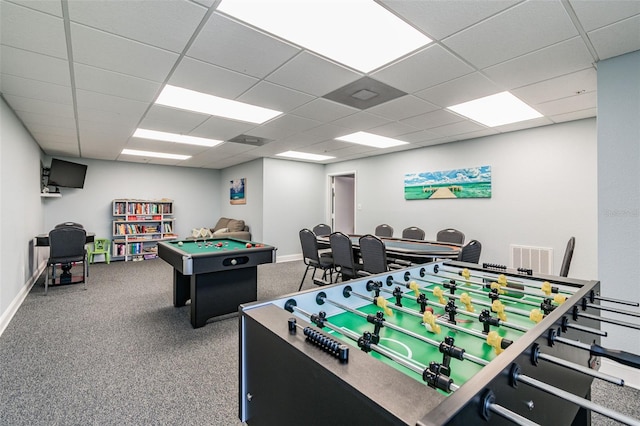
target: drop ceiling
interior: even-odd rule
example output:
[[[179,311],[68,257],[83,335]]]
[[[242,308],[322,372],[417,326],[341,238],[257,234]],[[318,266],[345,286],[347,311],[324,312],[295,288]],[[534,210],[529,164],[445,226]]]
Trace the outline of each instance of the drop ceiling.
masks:
[[[432,39],[433,43],[366,74],[349,68],[216,11],[220,0],[177,0],[155,1],[129,0],[0,0],[0,93],[47,155],[220,169],[291,150],[334,156],[323,163],[338,162],[596,116],[596,71],[598,61],[640,49],[640,1],[596,0],[540,0],[376,1],[381,5]],[[153,104],[166,83],[285,112],[280,116],[260,125],[179,110]],[[448,111],[445,107],[507,90],[544,115],[540,118],[491,129]],[[345,86],[362,88],[362,81],[374,81],[401,94],[384,102],[345,104],[328,95]],[[131,137],[137,127],[226,141],[214,148],[160,143]],[[334,140],[341,135],[364,131],[409,142],[401,146],[382,150]],[[121,156],[123,148],[189,154],[192,158],[182,161]],[[246,143],[255,139],[264,143]]]

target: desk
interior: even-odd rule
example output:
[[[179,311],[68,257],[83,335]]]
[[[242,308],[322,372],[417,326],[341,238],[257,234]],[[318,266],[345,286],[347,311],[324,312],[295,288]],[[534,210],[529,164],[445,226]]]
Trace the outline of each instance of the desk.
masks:
[[[462,247],[458,244],[419,240],[415,240],[384,237],[380,239],[384,242],[386,248],[387,256],[391,258],[397,258],[409,261],[413,263],[425,263],[430,261],[434,258],[453,259],[457,258]],[[319,248],[330,248],[329,236],[317,236]],[[360,235],[350,235],[353,246],[355,250],[359,250],[359,241]]]
[[[203,327],[209,318],[236,312],[240,304],[257,300],[257,265],[275,262],[276,247],[253,242],[250,248],[246,247],[247,241],[228,238],[202,240],[181,240],[158,242],[158,256],[173,267],[173,303],[175,307],[185,306],[187,300],[191,299],[191,323],[194,328]]]
[[[49,235],[47,234],[40,234],[35,237],[36,242],[34,246],[43,247],[47,247],[50,245],[49,240]],[[86,243],[91,243],[93,242],[95,237],[95,233],[91,233],[87,232],[86,235]]]

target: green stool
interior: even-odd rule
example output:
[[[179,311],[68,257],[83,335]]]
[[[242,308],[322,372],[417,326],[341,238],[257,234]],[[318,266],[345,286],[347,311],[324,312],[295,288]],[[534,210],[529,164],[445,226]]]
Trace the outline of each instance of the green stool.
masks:
[[[110,262],[110,247],[111,241],[108,239],[94,239],[93,248],[88,250],[88,257],[89,263],[94,263],[94,255],[99,254],[104,254],[106,263],[109,264]]]

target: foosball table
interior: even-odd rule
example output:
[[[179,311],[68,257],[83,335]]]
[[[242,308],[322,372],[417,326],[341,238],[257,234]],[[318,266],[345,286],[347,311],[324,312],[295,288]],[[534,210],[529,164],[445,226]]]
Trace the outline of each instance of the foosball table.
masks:
[[[537,424],[548,425],[590,424],[591,412],[597,412],[624,424],[640,425],[640,421],[590,401],[591,381],[598,379],[624,386],[624,380],[598,371],[601,356],[636,369],[640,368],[640,355],[601,347],[601,320],[619,325],[622,331],[638,332],[640,325],[599,316],[606,306],[633,305],[637,303],[600,297],[600,282],[538,275],[526,270],[512,270],[500,265],[480,265],[451,261],[441,261],[395,270],[288,295],[271,301],[240,306],[240,349],[239,418],[250,425],[375,425],[396,424],[419,425]],[[616,313],[638,315],[615,307]]]

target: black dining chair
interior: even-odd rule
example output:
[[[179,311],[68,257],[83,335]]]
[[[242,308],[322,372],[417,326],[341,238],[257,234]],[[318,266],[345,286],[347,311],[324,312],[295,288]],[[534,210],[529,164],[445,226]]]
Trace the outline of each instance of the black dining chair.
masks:
[[[384,237],[393,237],[393,233],[394,231],[393,229],[390,225],[386,224],[380,224],[382,225],[378,225],[375,229],[375,236]]]
[[[469,243],[463,246],[458,256],[457,260],[470,263],[479,263],[481,252],[482,247],[480,242],[476,240],[471,240]]]
[[[49,285],[56,280],[56,270],[59,265],[62,270],[59,280],[62,281],[72,282],[72,276],[71,269],[75,263],[82,263],[83,270],[82,281],[77,281],[84,283],[85,290],[88,279],[88,264],[87,251],[85,247],[86,241],[86,231],[81,227],[70,225],[64,226],[57,226],[49,232],[49,239],[50,253],[47,262],[47,271],[45,281],[45,295],[47,294]]]
[[[326,224],[317,224],[312,230],[316,236],[326,236],[331,234],[332,230],[330,226]]]
[[[388,264],[385,245],[381,239],[371,234],[367,234],[359,238],[360,253],[362,264],[362,271],[371,274],[376,274],[388,271]]]
[[[568,241],[563,260],[560,270],[560,276],[567,277],[568,275],[573,254],[575,247],[575,237],[572,236]]]
[[[329,252],[320,252],[318,248],[318,242],[315,233],[308,229],[302,229],[299,233],[303,256],[303,260],[306,266],[298,291],[301,290],[308,272],[311,269],[313,269],[312,276],[312,281],[318,285],[328,284],[333,282],[333,271],[334,267],[332,254]],[[315,276],[317,269],[323,270],[322,281],[316,280]],[[329,277],[329,281],[327,284],[327,274]]]
[[[460,231],[453,228],[448,228],[439,231],[436,235],[436,241],[441,242],[445,242],[458,244],[463,245],[465,240],[465,235]]]
[[[414,226],[403,229],[402,234],[402,238],[405,239],[424,240],[425,236],[425,231],[420,228]]]
[[[342,281],[349,280],[357,277],[362,269],[362,265],[357,261],[354,254],[353,245],[350,237],[341,232],[335,232],[330,235],[330,245],[333,257],[334,265],[336,271],[340,276]]]

